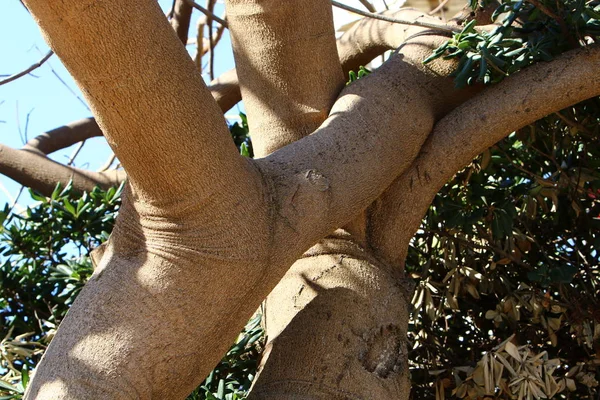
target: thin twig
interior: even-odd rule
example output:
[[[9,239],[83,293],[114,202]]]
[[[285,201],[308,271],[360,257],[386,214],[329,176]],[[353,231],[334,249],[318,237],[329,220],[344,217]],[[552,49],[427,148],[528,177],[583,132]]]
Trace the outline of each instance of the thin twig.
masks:
[[[55,76],[72,95],[89,111],[91,111],[89,107],[85,101],[67,84],[53,68],[51,68],[51,71]]]
[[[376,11],[375,7],[367,0],[359,0],[362,5],[370,12],[371,12],[375,13]]]
[[[213,21],[210,17],[207,22],[209,41],[210,50],[209,57],[209,71],[210,81],[214,80],[214,51],[215,47],[213,27]],[[209,0],[208,4],[208,11],[212,14],[214,14],[214,7],[217,0]]]
[[[226,27],[228,27],[228,23],[224,20],[217,16],[213,13],[205,8],[196,3],[195,1],[191,0],[186,0],[190,5],[205,14],[208,18],[213,20],[217,22]]]
[[[194,61],[199,71],[202,71],[202,58],[204,54],[204,27],[207,21],[206,17],[198,18],[197,27],[196,40],[197,52],[195,56]]]
[[[429,15],[433,15],[440,11],[440,10],[444,10],[443,9],[450,0],[443,0],[439,5],[428,13]]]
[[[21,186],[11,205],[7,214],[8,215],[10,215],[13,211],[17,207],[21,209],[24,207],[18,205],[17,203],[25,188],[22,184]],[[21,212],[19,209],[18,212]]]
[[[80,141],[76,148],[73,152],[69,158],[67,165],[70,166],[72,166],[76,158],[82,149],[86,142],[86,140]]]
[[[99,172],[103,172],[108,170],[112,165],[116,159],[116,156],[113,152],[111,155],[105,163],[98,171]]]
[[[396,23],[400,24],[416,26],[428,28],[454,33],[461,32],[463,28],[446,25],[440,25],[431,23],[415,21],[397,19],[378,14],[363,11],[346,5],[334,0],[331,0],[332,5],[337,7],[368,18],[376,19],[392,23]]]
[[[26,69],[18,73],[12,75],[2,80],[0,80],[0,85],[6,84],[32,72],[34,70],[38,68],[42,65],[54,54],[52,50],[50,50],[46,55],[37,62]]]

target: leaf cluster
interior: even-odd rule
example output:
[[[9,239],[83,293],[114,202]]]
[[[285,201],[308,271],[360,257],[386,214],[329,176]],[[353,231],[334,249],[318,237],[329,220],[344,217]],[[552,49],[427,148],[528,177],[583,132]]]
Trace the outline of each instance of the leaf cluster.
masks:
[[[596,1],[572,0],[532,0],[528,1],[518,0],[503,0],[491,17],[499,25],[490,32],[476,27],[477,21],[473,20],[467,23],[461,32],[454,34],[452,38],[437,49],[423,63],[428,63],[437,58],[451,59],[455,58],[460,61],[454,74],[456,87],[462,87],[479,82],[486,84],[499,82],[505,77],[521,69],[539,61],[549,61],[555,56],[569,49],[597,42],[600,34],[600,4]]]
[[[4,393],[9,398],[20,398],[28,380],[28,369],[33,369],[54,334],[56,327],[64,317],[76,296],[92,273],[92,266],[89,256],[90,251],[106,240],[113,226],[120,204],[121,187],[103,191],[97,189],[79,196],[74,194],[70,185],[63,189],[59,184],[49,198],[30,193],[35,203],[22,213],[12,213],[7,206],[0,214],[3,223],[0,230],[0,329],[3,339],[0,343],[0,370],[3,376],[0,382],[0,399]]]

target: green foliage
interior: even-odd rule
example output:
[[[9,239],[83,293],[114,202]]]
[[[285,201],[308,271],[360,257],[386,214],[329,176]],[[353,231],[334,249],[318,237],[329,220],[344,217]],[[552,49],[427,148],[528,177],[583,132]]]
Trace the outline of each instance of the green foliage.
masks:
[[[248,323],[238,338],[236,342],[217,366],[210,374],[199,388],[196,389],[188,398],[188,400],[240,400],[245,399],[253,380],[257,367],[258,360],[263,348],[264,334],[263,330],[260,324],[261,314],[256,314]]]
[[[29,380],[29,370],[33,370],[72,303],[93,272],[90,252],[106,241],[114,225],[119,208],[123,186],[105,191],[97,189],[79,196],[73,192],[71,186],[63,188],[58,185],[49,199],[30,191],[31,198],[37,202],[21,214],[11,213],[7,206],[0,214],[0,333],[4,339],[0,342],[0,399],[20,399]],[[260,315],[257,314],[244,329],[234,345],[207,379],[188,399],[198,399],[230,400],[243,399],[249,389],[257,367],[257,359],[263,345],[263,332],[260,326]],[[242,155],[252,157],[252,149],[245,115],[240,113],[241,121],[230,126],[231,134]]]
[[[413,376],[413,397],[418,399],[447,397],[472,399],[547,398],[596,399],[599,392],[600,370],[600,272],[600,147],[598,143],[600,120],[600,99],[593,99],[549,116],[511,135],[485,152],[462,171],[438,193],[409,251],[407,269],[418,283],[413,302],[415,307],[409,335],[413,345],[410,357]],[[502,18],[502,24],[489,33],[478,29],[472,21],[433,53],[424,63],[440,57],[460,60],[454,75],[457,87],[478,82],[493,83],[535,62],[546,61],[569,49],[597,42],[600,34],[600,6],[597,1],[563,0],[504,1],[494,13],[494,19]]]
[[[509,399],[514,389],[520,389],[519,376],[513,376],[506,367],[500,379],[485,390],[479,372],[503,358],[517,362],[505,349],[495,350],[503,340],[510,338],[524,361],[527,354],[540,355],[539,366],[552,371],[548,384],[531,374],[526,380],[542,383],[544,393],[560,390],[547,398],[597,399],[600,376],[600,187],[600,147],[597,142],[600,131],[600,99],[593,99],[547,117],[511,135],[485,152],[459,173],[438,193],[410,249],[406,267],[418,283],[413,302],[415,308],[409,336],[414,345],[411,354],[415,399],[436,398],[436,390],[445,392],[447,398],[488,398]]]
[[[235,144],[240,150],[240,154],[246,157],[252,158],[254,156],[250,137],[249,132],[248,124],[246,115],[244,113],[240,113],[240,122],[236,122],[230,125],[229,129]]]
[[[346,85],[349,85],[354,82],[366,76],[372,72],[363,66],[360,66],[358,72],[350,71],[349,72],[349,79],[346,83]]]
[[[31,192],[32,198],[38,202],[21,214],[10,214],[6,207],[2,214],[4,222],[0,235],[0,329],[3,339],[0,343],[0,369],[4,377],[0,381],[0,398],[20,398],[28,379],[28,369],[34,368],[74,299],[92,273],[92,267],[88,252],[106,240],[113,226],[120,203],[121,188],[106,191],[96,190],[78,197],[74,196],[70,186],[63,189],[59,185],[49,199]]]
[[[456,86],[460,87],[477,82],[494,83],[515,72],[538,61],[547,61],[566,50],[597,40],[600,33],[600,4],[596,1],[570,0],[538,0],[526,2],[521,0],[503,0],[493,15],[494,20],[502,18],[501,24],[489,33],[475,27],[476,20],[466,24],[461,32],[454,34],[452,38],[433,52],[424,62],[426,63],[440,57],[445,59],[458,58],[459,64],[454,74]]]

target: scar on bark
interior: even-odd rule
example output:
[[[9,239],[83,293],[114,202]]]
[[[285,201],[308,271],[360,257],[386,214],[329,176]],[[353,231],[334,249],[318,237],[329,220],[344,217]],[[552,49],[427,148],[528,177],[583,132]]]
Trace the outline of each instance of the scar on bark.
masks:
[[[381,378],[385,379],[394,373],[400,373],[404,367],[407,356],[406,341],[402,330],[397,326],[393,324],[384,326],[380,326],[378,330],[363,333],[361,337],[366,346],[359,355],[359,359],[362,365],[368,372],[372,373]]]
[[[329,181],[323,174],[318,171],[314,169],[309,169],[302,174],[291,197],[290,202],[295,211],[302,215],[304,215],[296,207],[296,202],[297,198],[305,193],[310,193],[313,188],[320,192],[326,192],[330,189],[330,185]],[[302,188],[309,188],[308,192]]]

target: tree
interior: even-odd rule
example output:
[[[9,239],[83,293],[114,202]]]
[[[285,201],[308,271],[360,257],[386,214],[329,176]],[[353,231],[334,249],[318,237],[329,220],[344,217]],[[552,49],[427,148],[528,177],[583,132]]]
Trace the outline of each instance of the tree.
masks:
[[[262,300],[277,285],[266,303],[268,346],[253,393],[257,398],[404,398],[409,392],[406,364],[406,337],[410,288],[402,273],[409,243],[436,193],[444,183],[478,154],[508,134],[553,112],[599,94],[600,82],[593,70],[600,54],[595,46],[574,49],[546,63],[535,65],[489,88],[456,89],[448,76],[456,66],[455,59],[436,59],[425,65],[421,62],[452,35],[455,47],[463,51],[483,36],[470,25],[444,25],[415,11],[400,11],[392,16],[418,24],[410,26],[368,19],[354,26],[339,43],[337,56],[329,2],[313,0],[300,2],[228,1],[228,22],[234,41],[238,79],[249,119],[256,160],[243,159],[232,144],[219,109],[178,40],[153,1],[130,3],[66,2],[25,1],[53,47],[82,88],[100,126],[129,175],[119,219],[98,266],[62,324],[27,391],[30,398],[184,397],[209,372]],[[79,171],[62,167],[24,172],[17,162],[29,157],[28,166],[48,163],[39,153],[14,154],[10,174],[23,174],[39,184],[72,178],[76,186],[90,184]],[[355,69],[383,50],[401,47],[379,70],[343,89],[343,68]],[[468,81],[475,61],[475,53],[461,58],[458,78]],[[483,67],[482,81],[494,75]]]

